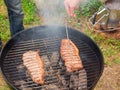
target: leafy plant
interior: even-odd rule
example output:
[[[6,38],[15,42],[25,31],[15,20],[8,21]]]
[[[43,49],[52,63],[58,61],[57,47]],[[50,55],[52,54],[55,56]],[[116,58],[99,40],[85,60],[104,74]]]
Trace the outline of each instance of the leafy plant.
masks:
[[[22,0],[22,5],[24,13],[24,23],[26,24],[30,24],[31,22],[36,20],[35,15],[35,5],[33,0]]]
[[[77,17],[86,16],[84,17],[89,16],[90,16],[94,13],[99,10],[99,9],[102,5],[102,2],[101,2],[97,0],[89,0],[88,3],[87,1],[85,5],[80,5],[80,9],[75,11],[75,12],[77,15]]]
[[[90,31],[87,27],[85,30],[85,33],[92,39],[94,39],[92,40],[96,42],[96,43],[100,48],[103,54],[104,60],[106,65],[119,64],[120,62],[120,56],[119,58],[120,52],[120,41],[115,39],[109,38],[105,38],[102,34],[96,33],[91,30]]]
[[[10,31],[8,30],[9,26],[9,23],[7,19],[5,18],[7,17],[2,14],[0,14],[0,36],[3,41],[7,41],[8,40],[10,35]]]

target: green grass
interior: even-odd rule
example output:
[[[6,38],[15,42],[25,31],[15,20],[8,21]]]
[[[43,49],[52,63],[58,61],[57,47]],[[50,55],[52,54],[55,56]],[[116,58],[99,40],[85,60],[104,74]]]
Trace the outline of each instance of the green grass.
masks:
[[[0,90],[13,90],[10,86],[6,84],[6,83],[2,77],[1,72],[0,74]]]
[[[38,18],[35,18],[35,5],[33,1],[34,0],[29,1],[31,0],[22,0],[22,4],[24,13],[25,14],[24,19],[24,24],[29,24],[36,20]]]
[[[3,41],[7,41],[9,38],[10,37],[9,24],[8,20],[4,15],[0,14],[0,31],[1,37]]]
[[[76,16],[80,18],[82,16],[86,17],[87,16],[88,17],[92,15],[94,14],[92,13],[94,13],[99,10],[99,9],[102,5],[102,3],[98,0],[88,0],[86,4],[84,5],[85,4],[81,5],[80,4],[80,8],[81,9],[77,10],[74,12],[78,15]],[[79,11],[80,10],[80,13]]]
[[[87,27],[85,31],[85,32],[92,40],[96,42],[96,43],[99,47],[101,50],[102,51],[106,66],[107,65],[120,64],[120,55],[119,57],[120,53],[120,41],[116,39],[108,38],[107,38],[103,36],[98,33],[93,32],[93,31],[88,29]]]
[[[118,59],[115,59],[112,61],[116,64],[120,64],[120,59],[116,58]]]
[[[7,10],[5,4],[4,5],[4,0],[2,0],[0,3],[0,11],[1,9],[0,16],[0,34],[3,44],[7,43],[5,42],[7,41],[11,38],[10,37],[9,22],[7,12]],[[37,22],[37,24],[41,22],[38,21],[40,21],[38,16],[36,16],[35,9],[35,5],[33,1],[34,0],[22,0],[22,7],[24,12],[24,26],[27,27],[25,25],[33,25],[33,21],[35,25]]]

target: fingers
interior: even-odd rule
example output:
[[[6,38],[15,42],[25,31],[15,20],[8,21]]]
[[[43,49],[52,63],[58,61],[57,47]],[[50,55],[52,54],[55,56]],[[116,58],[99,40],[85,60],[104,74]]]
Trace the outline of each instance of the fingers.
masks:
[[[67,12],[69,16],[76,17],[75,10],[79,8],[77,7],[72,7],[66,2],[64,2],[65,7]]]
[[[77,9],[73,8],[70,8],[70,16],[75,17],[76,17],[75,10]]]
[[[75,17],[77,15],[74,13],[75,9],[76,8],[71,8],[67,5],[65,5],[65,7],[69,16]]]
[[[69,16],[70,16],[70,9],[69,5],[65,2],[64,2],[66,10]]]

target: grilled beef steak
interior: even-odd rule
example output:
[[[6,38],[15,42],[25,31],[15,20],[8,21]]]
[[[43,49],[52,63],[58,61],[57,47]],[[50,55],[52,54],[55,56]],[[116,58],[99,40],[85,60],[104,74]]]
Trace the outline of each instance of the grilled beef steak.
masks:
[[[28,51],[23,54],[23,58],[21,59],[23,59],[23,63],[26,67],[33,81],[38,84],[42,84],[40,85],[44,84],[44,72],[45,74],[44,70],[44,66],[43,62],[40,57],[39,54],[39,52],[37,51]]]
[[[83,67],[81,59],[79,55],[79,50],[78,49],[72,41],[68,39],[62,39],[61,44],[61,46],[60,50],[61,56],[65,63],[66,69],[68,72],[76,71],[83,68]]]

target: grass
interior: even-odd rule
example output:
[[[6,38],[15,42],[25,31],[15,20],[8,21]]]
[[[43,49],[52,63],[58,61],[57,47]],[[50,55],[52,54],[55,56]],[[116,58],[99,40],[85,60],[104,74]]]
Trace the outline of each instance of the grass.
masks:
[[[36,14],[35,9],[35,5],[33,1],[34,0],[29,1],[31,0],[22,0],[22,4],[24,13],[24,24],[25,28],[31,25],[36,24],[40,24],[40,20]],[[9,24],[7,12],[7,10],[4,3],[4,0],[2,0],[0,3],[0,11],[1,9],[0,16],[0,33],[3,44],[7,43],[5,42],[8,41],[10,39],[10,35]]]
[[[9,86],[8,86],[2,77],[1,73],[0,76],[0,90],[14,90]]]
[[[94,13],[99,10],[99,9],[102,5],[102,3],[100,1],[96,0],[88,0],[86,4],[80,5],[80,11],[76,10],[76,12],[74,13],[76,13],[78,18],[80,18],[82,16],[86,17],[87,16],[88,17],[92,15]]]
[[[120,52],[120,41],[116,39],[108,38],[107,38],[102,35],[98,33],[93,32],[93,31],[88,29],[87,27],[85,31],[85,32],[89,37],[95,41],[100,48],[103,54],[106,66],[107,65],[120,64],[120,56],[119,58]]]
[[[35,17],[35,5],[33,1],[34,0],[29,1],[31,0],[22,0],[22,4],[24,13],[25,13],[24,20],[24,24],[29,24],[35,21],[36,20],[38,19],[36,18]]]
[[[7,41],[9,39],[10,35],[10,33],[8,29],[9,29],[9,24],[7,15],[7,11],[5,7],[4,6],[4,1],[2,0],[0,3],[0,12],[1,10],[0,15],[0,34],[3,41]]]

